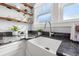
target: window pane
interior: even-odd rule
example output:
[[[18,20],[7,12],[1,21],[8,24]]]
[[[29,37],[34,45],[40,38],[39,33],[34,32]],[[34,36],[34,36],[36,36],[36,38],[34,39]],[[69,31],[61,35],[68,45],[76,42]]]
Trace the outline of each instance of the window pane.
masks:
[[[37,21],[40,22],[46,22],[51,20],[51,18],[52,12],[51,14],[53,7],[52,9],[52,4],[50,3],[51,4],[47,3],[45,3],[43,4],[37,8]]]
[[[79,4],[70,4],[72,5],[65,6],[64,9],[63,16],[64,20],[75,19],[75,18],[79,18]]]
[[[44,14],[46,15],[39,16],[38,19],[39,22],[46,22],[51,20],[51,14]]]
[[[38,11],[38,16],[43,14],[51,12],[52,6],[52,4],[46,3],[44,4],[39,7],[37,13]]]

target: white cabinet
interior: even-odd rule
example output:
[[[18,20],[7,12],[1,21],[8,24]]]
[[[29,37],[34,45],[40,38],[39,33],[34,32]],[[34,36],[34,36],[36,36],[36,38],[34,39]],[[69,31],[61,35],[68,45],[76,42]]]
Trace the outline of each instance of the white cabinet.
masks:
[[[25,50],[25,41],[23,40],[15,42],[9,44],[3,45],[5,46],[0,46],[0,56],[25,56],[26,55]]]

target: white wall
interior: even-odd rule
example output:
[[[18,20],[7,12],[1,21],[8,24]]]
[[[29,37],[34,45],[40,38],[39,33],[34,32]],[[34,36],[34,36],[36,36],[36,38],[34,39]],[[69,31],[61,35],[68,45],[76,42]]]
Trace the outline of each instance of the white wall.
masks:
[[[23,13],[15,11],[16,10],[5,8],[7,7],[1,6],[0,7],[0,16],[2,17],[6,17],[15,18],[19,20],[23,20],[24,18]],[[27,25],[29,24],[19,22],[9,21],[1,19],[0,20],[0,30],[10,30],[8,29],[14,25],[16,25],[20,27],[22,29],[20,30],[25,30],[27,28],[25,27],[29,27]]]
[[[19,19],[19,20],[23,20],[24,17],[23,14],[24,13],[18,12],[16,10],[5,8],[7,7],[1,6],[0,7],[0,16],[9,17]]]
[[[28,28],[27,24],[18,22],[10,21],[5,20],[1,19],[0,20],[0,30],[3,31],[3,30],[6,31],[7,30],[8,31],[10,27],[14,26],[12,25],[17,25],[22,31],[26,29],[27,28],[28,30]]]

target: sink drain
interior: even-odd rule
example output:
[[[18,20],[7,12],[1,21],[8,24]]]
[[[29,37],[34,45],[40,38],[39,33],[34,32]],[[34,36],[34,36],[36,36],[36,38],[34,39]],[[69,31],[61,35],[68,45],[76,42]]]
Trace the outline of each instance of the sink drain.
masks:
[[[50,50],[50,48],[46,47],[45,48],[46,50]]]

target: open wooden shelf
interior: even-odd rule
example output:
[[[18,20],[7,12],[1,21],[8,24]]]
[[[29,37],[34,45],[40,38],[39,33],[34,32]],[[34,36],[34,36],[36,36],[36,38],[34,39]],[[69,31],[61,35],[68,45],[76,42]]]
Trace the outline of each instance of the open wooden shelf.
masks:
[[[24,21],[23,21],[15,19],[16,18],[12,18],[4,17],[0,17],[0,19],[11,21],[19,22],[24,23],[29,23]]]
[[[33,7],[26,3],[22,3],[23,5],[30,8],[31,9],[33,9]]]
[[[27,14],[31,16],[34,15],[26,12],[27,11],[25,11],[17,8],[17,7],[9,5],[9,4],[4,3],[0,3],[0,5],[4,6],[10,9],[13,9],[19,12],[21,12],[25,14]]]

